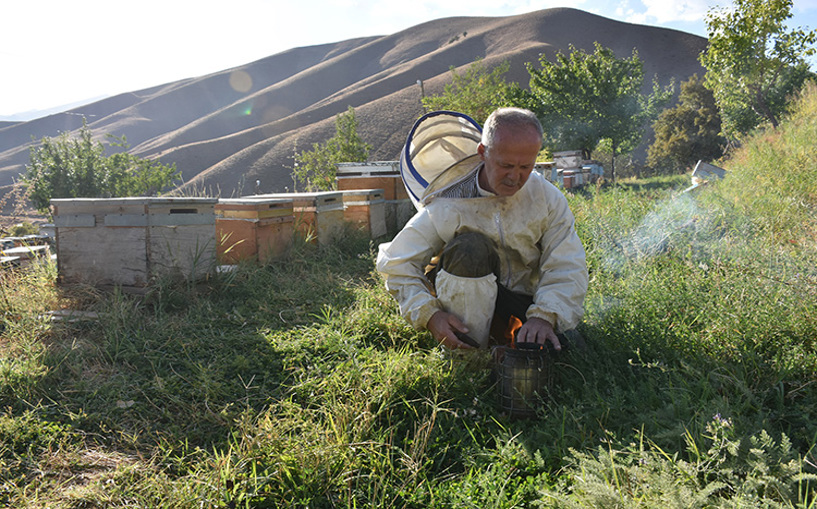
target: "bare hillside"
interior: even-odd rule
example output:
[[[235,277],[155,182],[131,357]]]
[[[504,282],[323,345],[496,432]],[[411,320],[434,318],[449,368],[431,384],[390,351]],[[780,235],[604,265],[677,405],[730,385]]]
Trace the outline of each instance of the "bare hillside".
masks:
[[[529,76],[523,65],[568,49],[569,44],[592,52],[594,40],[614,50],[619,57],[629,56],[635,47],[645,64],[646,76],[657,75],[662,85],[674,78],[677,83],[703,71],[696,57],[706,46],[706,39],[674,30],[623,23],[574,9],[554,8],[511,17],[455,17],[428,22],[391,35],[354,39],[331,44],[292,49],[236,68],[108,98],[80,108],[28,122],[0,124],[0,190],[9,186],[24,169],[32,137],[38,139],[81,127],[83,115],[97,135],[125,135],[135,154],[178,164],[188,189],[230,195],[240,190],[244,182],[261,181],[261,192],[277,192],[292,187],[290,172],[292,154],[334,134],[334,117],[351,106],[356,110],[361,136],[373,146],[371,160],[395,159],[409,129],[421,112],[419,80],[423,80],[426,94],[438,93],[450,79],[450,66],[465,67],[480,57],[490,66],[508,60],[512,67],[505,79],[527,85]]]

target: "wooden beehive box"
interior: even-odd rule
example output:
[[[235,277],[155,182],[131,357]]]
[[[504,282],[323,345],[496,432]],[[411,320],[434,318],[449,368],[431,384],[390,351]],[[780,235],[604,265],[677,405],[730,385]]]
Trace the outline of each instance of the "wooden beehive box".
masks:
[[[264,263],[284,256],[291,248],[293,235],[293,199],[259,198],[248,198],[222,199],[215,206],[216,222],[217,255],[219,262],[231,264],[246,260]]]
[[[140,198],[82,199],[55,199],[51,201],[56,232],[56,247],[59,279],[62,284],[86,283],[101,287],[121,286],[126,289],[145,288],[154,278],[163,276],[199,278],[215,266],[215,198]]]
[[[409,220],[416,211],[409,197],[400,173],[399,162],[395,161],[382,161],[380,162],[356,163],[341,163],[337,164],[336,178],[338,190],[342,191],[374,189],[382,189],[384,194],[384,210],[387,231],[396,232]]]
[[[22,246],[4,250],[2,251],[3,263],[21,267],[25,267],[37,260],[45,260],[49,258],[51,254],[49,245],[32,245],[30,246]]]
[[[344,217],[345,221],[354,225],[368,234],[373,239],[387,234],[384,193],[383,189],[362,189],[360,190],[349,190],[343,191]]]
[[[294,229],[307,240],[323,245],[333,242],[342,234],[344,219],[342,192],[336,191],[326,191],[324,192],[279,193],[256,195],[245,198],[264,199],[290,199],[293,203]]]
[[[573,170],[562,170],[562,177],[563,187],[566,189],[570,189],[578,186],[578,181],[575,176],[576,172]]]
[[[384,199],[388,201],[407,199],[409,198],[401,177],[398,162],[394,161],[387,161],[383,162],[357,163],[341,163],[337,164],[336,178],[339,191],[369,189],[383,189]]]
[[[19,266],[19,257],[14,256],[10,256],[0,255],[0,269],[11,268]]]

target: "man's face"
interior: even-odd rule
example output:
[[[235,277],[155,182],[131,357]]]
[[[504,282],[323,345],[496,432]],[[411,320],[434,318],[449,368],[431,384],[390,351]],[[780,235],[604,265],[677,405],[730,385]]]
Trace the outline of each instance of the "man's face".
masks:
[[[479,176],[479,183],[482,188],[499,196],[512,196],[526,183],[535,164],[541,145],[541,138],[534,129],[526,127],[500,127],[495,134],[495,138],[490,148],[480,144],[478,148],[478,152],[484,162],[484,167]]]

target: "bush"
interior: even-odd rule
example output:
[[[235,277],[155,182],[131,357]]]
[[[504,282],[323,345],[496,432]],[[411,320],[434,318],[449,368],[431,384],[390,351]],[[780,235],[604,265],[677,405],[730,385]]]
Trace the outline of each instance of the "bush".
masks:
[[[175,166],[139,158],[126,152],[129,147],[123,138],[113,138],[112,145],[121,151],[108,156],[104,144],[93,141],[93,133],[84,121],[76,138],[65,132],[56,139],[43,137],[39,145],[30,148],[30,161],[22,178],[23,183],[27,190],[29,199],[40,212],[48,213],[51,198],[104,198],[130,196],[147,196],[156,195],[174,184],[180,178]]]

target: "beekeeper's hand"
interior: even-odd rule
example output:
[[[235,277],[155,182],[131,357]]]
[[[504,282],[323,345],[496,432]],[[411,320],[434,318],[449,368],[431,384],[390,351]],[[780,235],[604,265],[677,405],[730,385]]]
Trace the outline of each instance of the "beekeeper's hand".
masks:
[[[557,351],[561,350],[561,344],[551,324],[546,320],[539,318],[529,318],[521,327],[517,332],[516,341],[518,343],[528,342],[543,345],[549,340]]]
[[[426,327],[432,334],[434,338],[445,346],[452,349],[464,348],[469,349],[473,347],[459,340],[456,335],[456,332],[465,333],[469,332],[468,327],[458,318],[454,315],[443,311],[436,311],[429,320]]]

